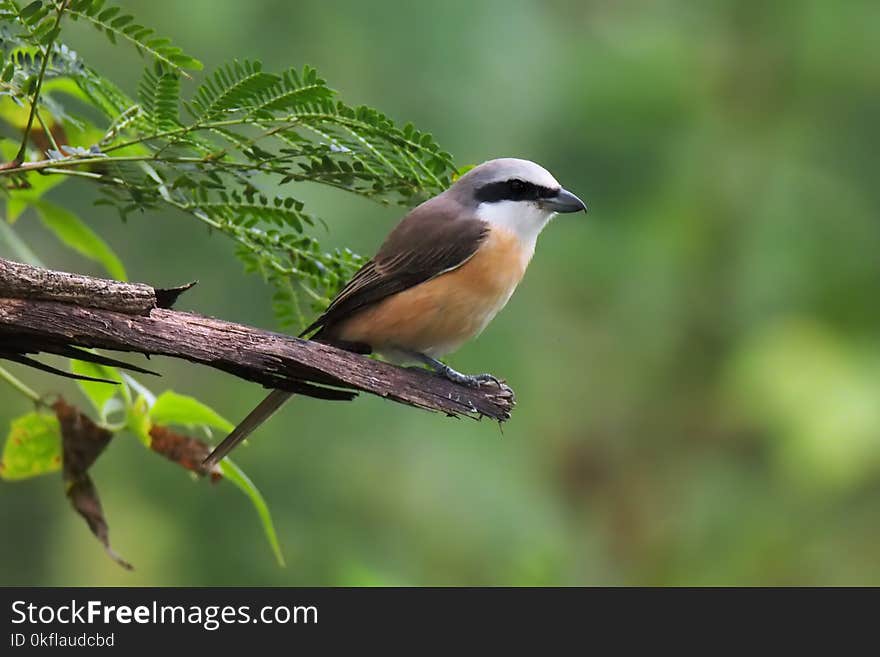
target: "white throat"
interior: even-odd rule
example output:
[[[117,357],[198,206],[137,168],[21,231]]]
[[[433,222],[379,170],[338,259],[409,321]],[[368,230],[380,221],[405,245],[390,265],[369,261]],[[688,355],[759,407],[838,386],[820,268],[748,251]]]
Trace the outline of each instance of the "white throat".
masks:
[[[476,213],[480,219],[495,226],[504,228],[516,235],[531,255],[535,248],[537,237],[550,220],[556,213],[541,207],[535,202],[502,200],[495,202],[483,202],[478,207]]]

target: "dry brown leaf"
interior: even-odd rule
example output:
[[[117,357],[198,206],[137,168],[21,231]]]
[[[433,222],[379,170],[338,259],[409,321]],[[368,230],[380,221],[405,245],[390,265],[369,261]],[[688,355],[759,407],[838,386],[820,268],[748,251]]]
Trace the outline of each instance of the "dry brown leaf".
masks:
[[[210,474],[211,480],[215,482],[221,478],[219,468],[206,468],[203,464],[204,459],[211,453],[211,447],[207,443],[197,438],[185,435],[163,426],[153,425],[150,429],[151,449],[185,468],[202,476]]]
[[[62,443],[63,474],[66,494],[73,507],[84,519],[92,532],[104,546],[109,556],[121,566],[131,571],[132,565],[120,557],[112,548],[109,541],[109,529],[103,513],[97,490],[88,473],[89,469],[109,443],[113,436],[110,431],[97,425],[87,416],[59,397],[52,406],[61,427]]]

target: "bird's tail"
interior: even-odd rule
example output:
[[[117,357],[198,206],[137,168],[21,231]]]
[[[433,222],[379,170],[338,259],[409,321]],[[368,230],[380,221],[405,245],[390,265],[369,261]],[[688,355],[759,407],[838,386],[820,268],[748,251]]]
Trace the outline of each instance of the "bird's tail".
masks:
[[[290,398],[293,393],[287,391],[275,389],[240,422],[233,430],[209,455],[203,462],[204,467],[211,468],[232,451],[239,443],[245,439],[257,428],[270,417]]]

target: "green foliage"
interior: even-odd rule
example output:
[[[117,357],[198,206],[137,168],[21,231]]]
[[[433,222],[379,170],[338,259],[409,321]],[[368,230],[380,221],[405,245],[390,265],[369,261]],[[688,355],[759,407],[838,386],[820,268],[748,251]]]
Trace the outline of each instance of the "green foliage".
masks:
[[[0,478],[9,481],[21,480],[58,471],[61,466],[61,454],[60,429],[58,421],[54,415],[40,412],[33,412],[13,419],[5,444],[0,462]]]
[[[135,399],[128,385],[135,382],[129,377],[124,378],[114,368],[72,360],[71,371],[83,375],[118,381],[120,386],[79,380],[79,386],[99,414],[99,424],[105,428],[116,431],[126,428],[137,437],[149,448],[151,444],[151,428],[155,425],[179,425],[191,428],[215,428],[225,432],[231,431],[233,425],[208,406],[191,397],[167,391],[156,398],[141,384],[135,384],[140,393]],[[61,467],[61,432],[58,419],[52,414],[41,412],[31,412],[12,421],[0,461],[0,478],[9,481],[21,480],[58,471]],[[226,458],[219,466],[221,474],[246,495],[254,507],[267,539],[279,565],[285,564],[269,509],[259,490],[240,468]],[[120,410],[123,416],[120,422],[108,423],[110,414]]]
[[[376,109],[346,105],[311,66],[268,73],[259,61],[235,60],[214,70],[195,90],[182,89],[181,80],[202,64],[119,8],[98,0],[38,0],[22,6],[13,0],[0,0],[0,117],[21,140],[0,142],[0,151],[9,162],[0,171],[7,212],[2,234],[23,258],[35,263],[38,257],[17,237],[11,223],[33,215],[67,247],[100,265],[115,279],[126,280],[125,266],[101,236],[69,210],[44,197],[63,179],[94,188],[100,195],[96,203],[113,205],[123,220],[136,213],[169,206],[234,241],[245,270],[258,273],[274,285],[273,307],[281,322],[303,324],[302,298],[319,310],[364,260],[347,249],[325,250],[312,232],[319,222],[297,197],[301,183],[315,182],[386,203],[410,205],[448,185],[454,172],[451,156],[440,149],[431,136],[408,125],[400,127]],[[153,431],[171,425],[228,432],[233,426],[201,401],[167,390],[157,397],[134,379],[107,367],[73,361],[72,372],[119,382],[115,385],[79,381],[79,386],[94,408],[103,430],[131,432],[147,447],[153,446]],[[114,43],[130,43],[147,59],[135,100],[83,61],[74,49],[59,41],[66,20],[86,21]],[[58,469],[58,423],[49,415],[33,413],[16,420],[4,451],[3,478],[17,479]],[[225,459],[219,471],[250,498],[278,562],[283,560],[267,505],[255,485],[233,464]]]
[[[54,41],[58,34],[56,26],[56,17],[52,3],[36,0],[21,8],[12,0],[2,0],[3,20],[14,21],[19,26],[29,42],[38,45],[46,45]]]
[[[78,385],[98,413],[100,425],[115,431],[126,429],[149,448],[152,440],[150,431],[153,426],[179,425],[190,429],[201,428],[215,428],[227,434],[234,426],[214,410],[195,398],[166,390],[157,397],[142,384],[110,367],[79,361],[71,361],[71,371],[78,374],[120,382],[119,386],[78,380]],[[269,544],[280,565],[284,562],[274,525],[267,505],[259,490],[247,476],[230,459],[225,459],[220,465],[220,473],[248,497],[257,513]],[[1,474],[7,478],[6,471],[20,473],[17,479],[39,474],[43,463],[49,460],[48,451],[37,449],[41,442],[23,452],[19,449],[15,454],[14,466],[5,466]],[[13,436],[21,436],[23,432],[15,433],[15,424],[8,440],[6,450],[10,450]],[[55,420],[54,416],[40,415],[39,417]]]
[[[29,107],[29,94],[42,80],[67,81],[77,86],[78,96],[104,118],[98,122],[54,96],[38,93],[37,105],[54,124],[83,126],[88,135],[100,131],[103,136],[95,141],[54,145],[45,152],[51,158],[2,173],[17,180],[9,202],[19,215],[27,204],[15,196],[32,187],[36,175],[71,176],[96,185],[102,197],[96,202],[113,205],[124,220],[131,214],[170,205],[235,241],[245,270],[259,273],[276,287],[273,306],[282,322],[301,322],[299,294],[320,309],[364,260],[349,251],[326,251],[308,230],[317,224],[296,194],[300,182],[313,181],[380,201],[413,204],[448,185],[454,171],[450,155],[440,150],[432,137],[408,124],[401,129],[377,109],[345,105],[313,68],[289,69],[278,74],[265,71],[259,61],[234,60],[208,75],[189,100],[181,102],[183,68],[197,68],[197,62],[102,0],[73,0],[62,13],[60,3],[35,3],[22,9],[11,0],[3,1],[8,17],[18,25],[0,45],[10,68],[8,93],[21,107]],[[44,43],[45,24],[61,16],[87,20],[110,38],[130,41],[154,61],[145,68],[135,101],[85,63],[66,44]],[[110,254],[92,240],[103,264],[109,268]],[[181,120],[181,104],[192,120]],[[41,79],[43,56],[50,55]],[[279,188],[290,186],[292,193],[279,193]]]

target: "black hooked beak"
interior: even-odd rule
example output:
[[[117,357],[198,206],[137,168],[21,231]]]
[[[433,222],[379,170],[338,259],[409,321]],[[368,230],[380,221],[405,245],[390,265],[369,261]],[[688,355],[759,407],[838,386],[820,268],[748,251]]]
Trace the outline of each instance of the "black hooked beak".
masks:
[[[587,208],[584,202],[575,195],[561,187],[554,196],[546,199],[544,205],[558,213],[570,213],[582,211],[586,212]]]

